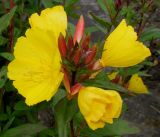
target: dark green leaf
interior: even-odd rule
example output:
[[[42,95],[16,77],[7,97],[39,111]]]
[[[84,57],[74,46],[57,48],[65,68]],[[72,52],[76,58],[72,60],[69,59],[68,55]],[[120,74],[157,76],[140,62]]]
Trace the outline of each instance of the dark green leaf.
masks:
[[[8,39],[4,38],[6,37],[0,36],[0,46],[1,46],[7,43]]]
[[[151,41],[151,40],[160,38],[160,29],[158,28],[150,28],[146,29],[142,34],[141,33],[140,40],[144,42],[147,41]]]
[[[16,137],[20,136],[21,137],[21,136],[30,135],[34,135],[45,129],[46,129],[46,127],[40,124],[26,124],[13,128],[9,129],[1,134],[0,133],[0,137]]]
[[[105,1],[104,3],[108,12],[112,18],[115,17],[116,13],[115,5],[115,1],[113,0],[102,0]]]
[[[55,117],[58,129],[58,133],[59,137],[68,137],[68,133],[67,131],[69,122],[70,122],[74,115],[78,110],[78,108],[76,100],[73,99],[70,101],[66,99],[68,98],[64,97],[55,107]]]
[[[20,110],[18,111],[22,110],[26,110],[30,109],[30,107],[26,105],[24,101],[20,101],[16,103],[14,107],[15,110]]]
[[[124,120],[118,119],[120,120],[115,120],[113,124],[106,124],[106,126],[104,128],[100,129],[98,129],[94,131],[88,128],[83,128],[81,132],[82,137],[83,135],[88,136],[95,137],[99,137],[114,136],[120,136],[138,133],[139,131],[140,130],[136,127],[135,127],[130,123]]]
[[[98,30],[98,28],[94,26],[89,27],[85,28],[85,32],[88,34],[89,32],[89,34],[95,32],[99,31]]]
[[[60,87],[57,93],[56,93],[52,100],[52,104],[51,104],[53,108],[62,98],[64,98],[66,95],[66,91],[64,89],[60,89]]]
[[[4,66],[0,69],[0,88],[2,88],[6,82],[7,80],[7,68],[8,67]]]
[[[104,1],[105,0],[97,0],[97,2],[101,9],[107,14],[108,14]]]
[[[52,7],[53,5],[53,0],[42,0],[42,2],[45,8]]]
[[[10,12],[4,15],[0,18],[0,33],[9,26],[11,20],[14,15],[17,8],[18,7],[14,7]]]
[[[3,113],[0,113],[0,121],[6,121],[8,119],[8,115]]]
[[[120,92],[127,93],[128,91],[128,90],[121,86],[117,84],[115,84],[108,80],[110,79],[107,79],[107,76],[105,71],[100,72],[98,75],[97,75],[95,79],[91,79],[84,82],[86,83],[82,83],[86,86],[93,86],[105,89],[109,89],[116,90]]]
[[[15,119],[15,117],[11,117],[13,118],[10,118],[8,122],[7,122],[3,128],[3,131],[7,130],[12,124]]]
[[[110,30],[112,25],[110,23],[103,19],[95,15],[91,12],[89,12],[90,17],[93,19],[103,27],[107,29],[108,30]]]
[[[8,52],[2,52],[1,54],[0,52],[0,56],[8,60],[8,61],[12,61],[14,58],[13,54],[12,54]]]

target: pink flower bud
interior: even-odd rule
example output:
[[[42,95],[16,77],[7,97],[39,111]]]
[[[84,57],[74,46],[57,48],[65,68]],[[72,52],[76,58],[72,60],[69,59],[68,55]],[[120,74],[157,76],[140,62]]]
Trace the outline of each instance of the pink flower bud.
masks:
[[[75,45],[76,41],[77,42],[79,43],[84,33],[84,27],[85,23],[84,25],[84,19],[82,15],[81,15],[79,20],[76,26],[76,27],[73,40]]]

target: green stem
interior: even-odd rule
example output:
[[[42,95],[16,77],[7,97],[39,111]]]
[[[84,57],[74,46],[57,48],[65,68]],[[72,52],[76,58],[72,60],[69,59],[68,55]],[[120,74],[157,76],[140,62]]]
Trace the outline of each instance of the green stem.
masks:
[[[72,137],[76,137],[75,133],[74,132],[73,120],[71,120],[70,123],[71,135]]]

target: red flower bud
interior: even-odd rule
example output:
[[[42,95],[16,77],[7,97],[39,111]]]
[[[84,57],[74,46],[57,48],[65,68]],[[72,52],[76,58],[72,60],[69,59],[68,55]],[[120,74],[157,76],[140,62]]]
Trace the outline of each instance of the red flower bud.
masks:
[[[82,54],[81,50],[79,48],[75,51],[74,55],[73,60],[76,66],[78,64]]]
[[[63,79],[63,83],[65,87],[69,94],[71,92],[70,89],[70,82],[67,71],[64,69],[63,70],[64,75]]]
[[[81,48],[85,51],[87,51],[89,48],[90,36],[86,36],[83,40],[81,46]]]
[[[79,91],[82,87],[82,85],[78,83],[76,84],[75,85],[71,87],[71,94],[74,95],[79,92]]]
[[[71,35],[68,39],[68,41],[67,46],[69,50],[73,49],[74,45],[72,36]]]
[[[61,54],[61,57],[65,58],[66,57],[67,47],[66,49],[66,44],[64,36],[60,33],[58,40],[58,44],[59,50]]]
[[[92,48],[87,51],[87,55],[85,59],[85,64],[89,64],[94,58],[96,54],[97,50],[97,48],[95,44],[93,47],[92,45]]]
[[[84,19],[82,15],[81,15],[79,20],[76,26],[76,27],[73,40],[74,41],[74,45],[77,41],[79,43],[84,33]]]
[[[120,0],[116,0],[115,3],[116,10],[117,8],[119,10],[122,4],[122,1]]]

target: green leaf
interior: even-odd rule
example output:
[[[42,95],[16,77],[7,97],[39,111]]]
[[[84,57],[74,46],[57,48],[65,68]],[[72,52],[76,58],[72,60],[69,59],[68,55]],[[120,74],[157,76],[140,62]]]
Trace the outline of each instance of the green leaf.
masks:
[[[42,0],[42,2],[45,8],[52,7],[53,5],[53,0]]]
[[[110,30],[112,25],[108,22],[101,18],[95,15],[91,12],[89,12],[90,17],[93,19],[103,27],[107,29],[108,30]]]
[[[30,107],[26,105],[24,101],[20,101],[16,103],[14,107],[15,110],[19,110],[19,111],[23,110],[27,110],[31,108]]]
[[[4,37],[0,35],[0,46],[1,46],[7,43],[8,41],[9,40]]]
[[[13,54],[12,54],[8,52],[2,52],[1,54],[0,52],[0,56],[8,60],[8,61],[12,61],[14,58]]]
[[[0,113],[0,121],[6,121],[8,119],[8,115],[3,113]]]
[[[0,33],[8,27],[12,18],[14,15],[17,8],[16,5],[10,12],[4,15],[0,18],[0,25],[1,23],[0,28]]]
[[[78,111],[78,107],[77,104],[76,99],[73,99],[70,101],[66,99],[68,98],[64,97],[55,107],[55,117],[58,129],[58,133],[59,137],[68,137],[68,129],[67,131],[69,123],[73,117],[76,112]]]
[[[20,136],[21,137],[21,136],[34,135],[45,129],[46,129],[46,127],[40,124],[23,124],[25,125],[18,126],[14,128],[9,129],[6,131],[1,133],[0,136],[1,137],[16,137]]]
[[[101,9],[108,15],[108,12],[105,5],[104,0],[97,0],[97,2]]]
[[[51,104],[53,108],[60,100],[66,96],[66,91],[63,89],[61,89],[59,88],[58,92],[55,94],[52,100],[52,103]]]
[[[75,28],[74,24],[70,23],[68,23],[68,29],[67,29],[70,35],[71,34],[73,36],[75,29]]]
[[[8,122],[7,122],[3,128],[3,131],[7,130],[12,124],[15,119],[15,117],[11,117],[13,118],[10,118]]]
[[[95,32],[99,31],[98,30],[98,28],[94,26],[89,27],[85,28],[85,33],[88,33],[86,34],[90,33],[89,34]]]
[[[121,86],[117,84],[113,83],[108,79],[105,71],[101,71],[96,77],[95,79],[91,79],[84,82],[86,83],[83,83],[83,85],[88,86],[93,86],[105,89],[109,89],[116,90],[123,93],[128,93],[128,90]]]
[[[141,34],[140,39],[140,40],[144,42],[147,41],[151,41],[151,40],[160,38],[160,29],[158,28],[148,28]]]
[[[3,66],[0,70],[0,88],[2,88],[5,84],[7,80],[7,66]]]
[[[138,128],[133,126],[131,123],[124,120],[118,119],[120,120],[114,120],[114,123],[112,124],[106,124],[106,126],[104,128],[95,130],[95,131],[92,130],[87,127],[88,128],[83,128],[81,132],[81,135],[84,136],[82,135],[94,137],[99,137],[114,136],[121,136],[125,135],[134,134],[139,132],[139,129]]]
[[[105,2],[104,3],[108,12],[112,18],[115,17],[116,13],[115,5],[115,1],[113,0],[104,0]]]

